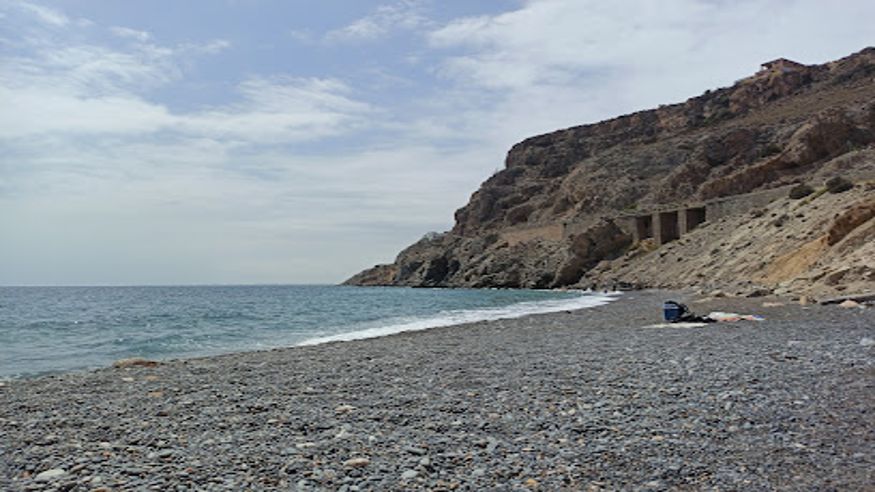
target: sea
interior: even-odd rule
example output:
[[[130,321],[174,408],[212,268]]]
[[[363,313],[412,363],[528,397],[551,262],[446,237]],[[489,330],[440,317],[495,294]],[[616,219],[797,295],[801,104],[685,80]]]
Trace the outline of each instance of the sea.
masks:
[[[0,378],[7,379],[107,366],[117,359],[136,357],[163,360],[360,339],[476,321],[519,317],[530,314],[586,308],[605,304],[615,298],[615,294],[568,291],[490,289],[437,289],[311,285],[266,285],[256,286],[9,287],[0,287]]]

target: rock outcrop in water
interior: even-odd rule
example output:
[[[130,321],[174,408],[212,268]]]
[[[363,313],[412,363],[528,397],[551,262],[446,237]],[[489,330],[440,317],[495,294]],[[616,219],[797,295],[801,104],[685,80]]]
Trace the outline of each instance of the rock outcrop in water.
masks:
[[[718,224],[710,219],[697,227],[697,249],[685,252],[691,255],[670,265],[663,261],[668,245],[657,247],[637,240],[627,217],[696,202],[742,196],[748,193],[802,183],[816,191],[803,202],[788,199],[770,203],[768,217],[737,214],[723,219],[744,228],[787,215],[786,225],[761,231],[774,247],[775,261],[804,246],[800,238],[820,237],[833,227],[834,215],[852,207],[866,207],[875,173],[875,48],[869,48],[848,57],[821,65],[774,64],[728,88],[711,91],[682,103],[529,138],[510,148],[504,169],[485,181],[467,204],[456,212],[454,229],[442,234],[428,236],[400,253],[393,264],[376,266],[349,279],[347,284],[464,287],[508,287],[549,288],[625,282],[641,286],[679,287],[704,284],[740,289],[774,289],[840,291],[844,288],[872,288],[875,282],[870,252],[874,241],[872,219],[850,221],[859,237],[839,251],[823,247],[791,275],[773,275],[776,266],[763,258],[757,241],[743,241],[728,251]],[[828,200],[819,192],[828,179],[840,177],[855,185],[851,193],[829,194]],[[709,268],[706,264],[722,265],[729,260],[738,267],[732,271]],[[840,270],[844,280],[828,285],[824,279]],[[808,213],[816,218],[802,220],[796,215]],[[692,259],[702,263],[692,271]],[[689,242],[683,237],[673,248]]]

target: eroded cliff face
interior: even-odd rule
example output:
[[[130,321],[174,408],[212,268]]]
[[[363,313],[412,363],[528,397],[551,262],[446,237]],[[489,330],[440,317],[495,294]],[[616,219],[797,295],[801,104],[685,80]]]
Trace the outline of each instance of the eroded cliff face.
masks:
[[[622,275],[611,275],[609,266],[637,248],[629,228],[618,218],[627,212],[645,212],[666,206],[742,194],[792,183],[810,182],[813,186],[836,174],[860,182],[872,177],[872,154],[861,153],[875,143],[875,47],[834,62],[788,70],[769,70],[741,80],[731,87],[708,92],[682,103],[533,137],[514,145],[507,155],[504,169],[488,179],[456,214],[453,230],[425,238],[401,252],[392,265],[380,265],[349,279],[349,284],[466,287],[514,287],[543,288],[571,286],[609,279],[623,281]],[[855,152],[858,158],[841,160]]]

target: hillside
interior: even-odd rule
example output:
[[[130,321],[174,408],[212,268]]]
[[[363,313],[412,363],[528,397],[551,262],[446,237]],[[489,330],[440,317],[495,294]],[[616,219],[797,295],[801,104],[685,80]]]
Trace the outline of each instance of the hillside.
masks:
[[[875,171],[875,48],[869,48],[835,62],[806,66],[780,59],[728,88],[710,91],[681,103],[529,138],[511,147],[504,168],[482,184],[467,204],[456,212],[454,229],[441,234],[430,234],[400,253],[393,264],[375,266],[349,279],[347,284],[464,287],[506,287],[549,288],[627,283],[639,286],[696,286],[745,292],[772,290],[828,295],[844,291],[875,288],[873,203]],[[709,211],[702,223],[675,241],[656,242],[636,232],[635,218],[693,206]],[[830,178],[843,178],[854,187],[838,193],[822,192]],[[799,199],[788,198],[793,184],[806,184],[814,193]],[[725,199],[734,201],[731,213],[712,214]],[[745,198],[763,195],[764,190],[772,190],[768,204]]]

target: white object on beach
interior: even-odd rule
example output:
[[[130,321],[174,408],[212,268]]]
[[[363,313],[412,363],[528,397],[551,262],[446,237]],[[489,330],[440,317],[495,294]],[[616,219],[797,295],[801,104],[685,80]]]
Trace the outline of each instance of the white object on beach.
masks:
[[[707,317],[720,322],[725,322],[745,320],[750,321],[762,321],[765,319],[761,316],[757,315],[748,315],[735,313],[723,312],[710,312]]]
[[[697,322],[676,322],[674,323],[664,323],[649,325],[645,326],[645,328],[693,328],[704,327],[709,323]]]
[[[63,469],[57,468],[44,471],[38,474],[34,477],[35,481],[40,482],[47,482],[66,475],[68,473]]]
[[[357,468],[361,468],[366,466],[370,464],[370,460],[368,458],[360,457],[358,458],[353,458],[348,460],[343,463],[345,467]]]

